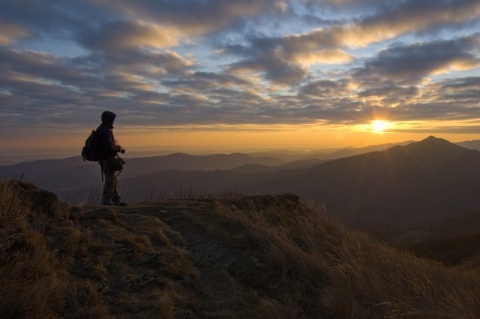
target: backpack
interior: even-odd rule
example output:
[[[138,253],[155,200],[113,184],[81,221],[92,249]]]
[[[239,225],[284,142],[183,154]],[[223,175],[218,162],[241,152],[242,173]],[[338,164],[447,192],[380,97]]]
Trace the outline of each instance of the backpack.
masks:
[[[93,129],[91,133],[85,142],[85,145],[82,150],[81,154],[84,161],[100,161],[101,159],[101,150],[99,138],[97,132]]]

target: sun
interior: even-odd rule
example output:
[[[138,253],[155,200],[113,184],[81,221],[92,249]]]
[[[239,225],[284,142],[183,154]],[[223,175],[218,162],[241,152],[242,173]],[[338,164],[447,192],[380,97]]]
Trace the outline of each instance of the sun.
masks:
[[[388,128],[389,124],[389,122],[388,121],[380,120],[375,120],[371,122],[371,124],[373,132],[378,133],[383,133],[386,128]]]

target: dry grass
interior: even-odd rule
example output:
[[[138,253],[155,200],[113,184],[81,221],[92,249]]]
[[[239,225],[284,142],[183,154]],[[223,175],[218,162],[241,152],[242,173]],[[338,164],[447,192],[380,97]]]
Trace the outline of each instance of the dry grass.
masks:
[[[479,251],[480,243],[480,234],[474,235],[467,235],[448,238],[440,237],[422,241],[422,242],[405,247],[410,251],[419,256],[424,257],[442,262],[445,266],[453,266],[460,265],[461,263],[475,255]]]
[[[22,220],[26,217],[27,211],[26,207],[24,207],[23,200],[22,196],[18,189],[24,187],[32,187],[27,184],[11,181],[7,181],[0,184],[0,198],[1,202],[0,209],[0,226],[4,227],[11,225],[16,225],[20,224]]]
[[[259,206],[258,201],[236,202],[223,201],[218,203],[217,210],[218,218],[231,225],[242,225],[254,239],[258,249],[263,249],[262,261],[266,266],[255,279],[259,287],[278,287],[278,289],[265,289],[265,293],[271,296],[275,300],[262,304],[262,313],[283,314],[279,318],[316,318],[320,313],[327,317],[346,318],[478,318],[480,314],[480,305],[478,298],[480,291],[480,278],[445,267],[438,263],[418,258],[408,253],[396,250],[371,239],[363,234],[350,231],[334,221],[324,218],[322,212],[300,206],[293,208],[273,198]]]
[[[0,318],[176,318],[192,313],[195,306],[195,296],[183,278],[187,277],[192,280],[198,275],[187,252],[174,246],[172,242],[180,243],[179,235],[173,232],[157,218],[131,214],[120,214],[105,208],[91,210],[85,207],[68,207],[52,194],[37,189],[32,185],[10,181],[0,184],[0,287]]]
[[[2,240],[0,247],[0,284],[3,293],[0,299],[0,317],[9,318],[51,318],[62,309],[64,296],[67,292],[68,286],[66,282],[67,275],[60,262],[56,257],[56,253],[48,247],[46,239],[40,232],[43,228],[43,223],[35,217],[35,196],[29,196],[28,192],[35,189],[33,184],[8,181],[0,184],[0,236]],[[26,201],[27,197],[31,201]]]

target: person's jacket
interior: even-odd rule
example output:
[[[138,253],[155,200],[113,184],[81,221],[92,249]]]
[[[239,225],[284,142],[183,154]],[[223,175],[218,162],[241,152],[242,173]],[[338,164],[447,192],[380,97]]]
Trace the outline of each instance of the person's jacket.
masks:
[[[97,128],[97,132],[101,147],[101,160],[105,160],[115,158],[117,154],[121,149],[117,143],[114,137],[112,129],[108,124],[103,123]]]

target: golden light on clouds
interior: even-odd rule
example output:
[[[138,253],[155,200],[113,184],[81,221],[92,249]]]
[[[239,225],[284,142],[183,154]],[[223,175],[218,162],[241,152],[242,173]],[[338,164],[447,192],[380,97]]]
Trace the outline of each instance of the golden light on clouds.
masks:
[[[2,31],[0,34],[0,45],[8,45],[14,42],[17,38],[24,37],[28,35],[28,33],[26,29],[20,26],[3,21],[0,21],[0,28]]]
[[[304,66],[308,67],[315,64],[321,64],[319,63],[328,64],[348,63],[353,60],[353,56],[349,54],[343,50],[339,49],[327,49],[314,52],[310,51],[304,52],[299,52],[293,56],[296,62]]]
[[[174,45],[178,44],[181,38],[181,32],[176,28],[161,26],[154,24],[141,22],[137,22],[139,26],[135,29],[134,29],[129,33],[124,34],[122,38],[117,40],[124,41],[124,44],[130,47],[145,46],[149,46],[157,48],[163,48],[170,47]]]

